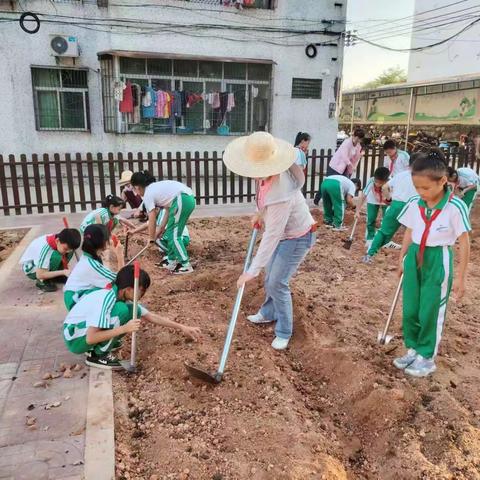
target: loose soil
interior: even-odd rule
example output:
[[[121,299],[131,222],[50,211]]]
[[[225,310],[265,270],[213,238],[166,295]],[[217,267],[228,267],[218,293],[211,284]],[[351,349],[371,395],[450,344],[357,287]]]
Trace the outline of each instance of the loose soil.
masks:
[[[191,256],[197,264],[194,275],[174,277],[153,266],[159,255],[153,251],[142,259],[142,266],[153,276],[153,284],[143,302],[151,309],[183,323],[200,326],[205,334],[203,343],[190,343],[177,333],[145,324],[139,335],[139,374],[135,377],[116,374],[114,382],[118,479],[273,480],[340,479],[480,479],[480,376],[478,346],[480,327],[480,233],[474,231],[466,297],[459,303],[451,302],[435,375],[426,379],[410,379],[391,365],[394,357],[403,353],[399,304],[392,329],[397,336],[387,347],[377,345],[377,332],[382,328],[398,281],[394,271],[399,251],[382,251],[370,267],[359,263],[365,247],[358,237],[349,252],[341,247],[344,236],[320,227],[316,244],[293,281],[295,334],[286,353],[272,351],[272,326],[249,325],[244,316],[257,311],[264,297],[261,279],[253,281],[247,287],[224,379],[218,386],[205,385],[188,377],[182,362],[187,361],[215,371],[236,292],[235,281],[241,271],[250,229],[248,218],[223,218],[191,221]],[[476,206],[474,226],[480,226],[480,208]],[[128,344],[122,355],[128,358]]]
[[[5,261],[25,235],[29,229],[10,229],[8,230],[0,230],[0,264]]]

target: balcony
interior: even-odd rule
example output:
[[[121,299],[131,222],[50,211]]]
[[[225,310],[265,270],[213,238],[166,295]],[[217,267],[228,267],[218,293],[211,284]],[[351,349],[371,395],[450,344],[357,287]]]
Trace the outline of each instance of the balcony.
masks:
[[[196,3],[215,6],[235,7],[264,9],[273,9],[274,0],[252,0],[254,1],[246,0],[184,0],[182,1],[188,1],[191,3]]]

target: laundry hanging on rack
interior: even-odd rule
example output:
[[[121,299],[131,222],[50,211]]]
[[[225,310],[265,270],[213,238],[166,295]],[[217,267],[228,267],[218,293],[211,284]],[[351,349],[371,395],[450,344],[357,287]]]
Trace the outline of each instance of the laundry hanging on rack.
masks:
[[[120,112],[125,113],[133,113],[134,108],[133,99],[133,95],[132,84],[128,81],[127,81],[123,90],[122,95],[122,99],[119,104],[119,108]]]
[[[129,113],[128,119],[129,123],[136,124],[141,123],[141,85],[134,83],[131,84],[133,103],[133,111]]]
[[[157,95],[155,91],[152,87],[148,86],[144,88],[144,94],[142,100],[142,117],[146,119],[155,118],[156,113]]]

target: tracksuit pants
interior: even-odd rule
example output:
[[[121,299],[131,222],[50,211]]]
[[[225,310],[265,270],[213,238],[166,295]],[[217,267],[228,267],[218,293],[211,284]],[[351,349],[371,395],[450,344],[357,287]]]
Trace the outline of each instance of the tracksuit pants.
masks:
[[[342,226],[344,218],[345,206],[345,201],[340,182],[336,180],[332,180],[327,177],[323,181],[321,187],[321,192],[324,215],[324,223],[328,224],[332,224],[336,227]]]
[[[374,237],[377,230],[376,224],[379,211],[382,210],[382,219],[385,215],[387,207],[386,205],[382,205],[367,203],[367,213],[366,236],[366,240],[373,240]]]

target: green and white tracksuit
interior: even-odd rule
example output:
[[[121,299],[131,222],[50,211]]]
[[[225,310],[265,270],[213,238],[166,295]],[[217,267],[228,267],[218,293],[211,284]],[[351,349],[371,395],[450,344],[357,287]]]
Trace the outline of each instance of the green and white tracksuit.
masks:
[[[164,253],[168,253],[169,247],[166,236],[164,231],[164,234],[161,239],[157,239],[157,244],[161,249]],[[190,243],[190,237],[187,225],[185,227],[182,233],[182,240],[185,247],[187,247]],[[164,218],[166,213],[166,209],[162,208],[157,215],[156,221],[157,227],[161,224]]]
[[[341,175],[333,175],[327,177],[322,181],[321,188],[321,192],[324,215],[324,223],[328,224],[332,224],[336,227],[341,227],[343,223],[345,208],[345,198],[348,194],[354,198],[356,190],[355,184],[348,178]]]
[[[143,201],[145,208],[148,213],[157,208],[168,208],[168,220],[165,231],[164,238],[168,247],[167,256],[170,262],[177,262],[186,266],[189,262],[189,257],[183,237],[183,233],[187,222],[195,207],[195,198],[191,189],[179,182],[171,180],[163,180],[149,185],[145,190]]]
[[[397,218],[407,202],[413,197],[418,196],[414,186],[410,170],[399,173],[389,180],[388,185],[391,191],[392,201],[384,213],[380,228],[376,232],[371,245],[367,253],[370,256],[374,256],[380,249],[383,246],[390,242],[400,226],[400,224]]]
[[[47,235],[42,235],[31,242],[23,254],[19,262],[22,266],[23,271],[27,277],[33,280],[37,280],[36,269],[42,269],[50,271],[56,271],[65,269],[62,263],[62,255],[56,250],[51,247],[47,242]],[[67,254],[68,261],[70,261],[74,253],[72,252]]]
[[[466,192],[462,198],[463,201],[467,206],[470,212],[474,204],[477,195],[478,187],[480,183],[480,178],[473,169],[464,167],[457,169],[458,179],[458,185],[462,190],[473,185],[477,187]]]
[[[78,262],[73,269],[63,289],[64,293],[64,300],[67,310],[71,310],[73,306],[77,303],[84,294],[95,289],[102,289],[115,280],[116,274],[106,267],[99,261],[87,253],[83,253]]]
[[[442,200],[432,209],[426,208],[426,204],[417,196],[412,198],[404,207],[398,218],[399,222],[412,230],[412,241],[404,260],[403,297],[403,334],[406,347],[414,350],[425,358],[430,359],[437,354],[446,316],[446,311],[453,278],[453,246],[460,235],[471,230],[467,207],[459,198],[455,197],[449,200],[450,192],[446,192]],[[433,220],[426,243],[422,264],[419,263],[418,256],[425,224],[420,212],[424,207],[427,220],[431,217],[437,209],[441,211],[438,217]]]
[[[92,351],[98,355],[103,355],[109,352],[122,336],[115,337],[109,340],[93,345],[88,344],[86,340],[87,331],[89,327],[94,327],[102,329],[113,329],[125,324],[133,318],[133,304],[117,300],[118,290],[114,285],[111,289],[104,289],[96,290],[82,296],[79,302],[68,313],[63,326],[63,334],[65,343],[69,351],[76,354],[80,354]],[[137,312],[138,318],[148,313],[146,309],[139,305]]]
[[[373,240],[377,229],[376,225],[378,214],[381,208],[384,217],[387,205],[383,198],[381,188],[377,188],[375,185],[375,180],[372,176],[368,181],[363,192],[366,197],[367,203],[367,213],[366,236],[366,241]]]
[[[118,217],[111,214],[110,210],[102,207],[95,210],[86,215],[81,224],[79,230],[83,236],[85,230],[88,225],[97,224],[97,217],[100,217],[102,224],[107,226],[110,232],[118,225],[119,221]]]

